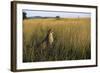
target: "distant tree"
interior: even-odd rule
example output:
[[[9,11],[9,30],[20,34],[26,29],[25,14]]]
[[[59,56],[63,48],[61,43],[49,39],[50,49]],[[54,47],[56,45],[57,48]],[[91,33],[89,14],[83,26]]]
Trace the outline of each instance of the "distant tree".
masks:
[[[56,19],[60,19],[60,16],[56,16]]]
[[[26,15],[28,14],[25,12],[23,12],[23,19],[26,19],[28,17]]]

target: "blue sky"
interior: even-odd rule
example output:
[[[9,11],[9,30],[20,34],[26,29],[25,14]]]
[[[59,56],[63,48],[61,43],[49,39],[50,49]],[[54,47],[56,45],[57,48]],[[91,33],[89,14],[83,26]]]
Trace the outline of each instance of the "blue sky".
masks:
[[[29,10],[24,10],[22,11],[27,13],[27,17],[41,16],[44,17],[54,17],[59,16],[63,18],[72,18],[85,17],[90,17],[92,15],[90,13],[78,12],[69,12],[65,11],[67,12],[55,11],[43,11]]]

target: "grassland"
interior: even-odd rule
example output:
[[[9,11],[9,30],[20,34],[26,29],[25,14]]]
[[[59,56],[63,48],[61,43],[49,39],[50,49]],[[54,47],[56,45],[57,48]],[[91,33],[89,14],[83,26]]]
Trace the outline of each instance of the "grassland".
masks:
[[[91,27],[90,18],[65,18],[55,19],[51,18],[47,19],[44,19],[40,18],[42,19],[24,19],[23,22],[23,62],[32,62],[45,61],[49,61],[66,60],[73,60],[90,59],[91,57],[91,39],[90,34],[91,36],[90,27]],[[36,48],[35,45],[43,40],[47,33],[48,29],[53,29],[54,35],[54,39],[53,46],[52,48],[48,48],[44,50],[41,48]]]

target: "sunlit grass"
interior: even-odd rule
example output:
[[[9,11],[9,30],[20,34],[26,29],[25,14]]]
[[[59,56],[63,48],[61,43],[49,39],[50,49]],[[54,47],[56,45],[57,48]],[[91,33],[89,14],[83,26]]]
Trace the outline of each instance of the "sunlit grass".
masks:
[[[23,41],[24,39],[23,44],[23,62],[29,62],[44,61],[48,61],[65,60],[75,60],[86,59],[90,59],[91,57],[91,39],[90,34],[91,36],[90,27],[91,27],[90,24],[90,18],[65,18],[55,19],[51,18],[53,19],[27,19],[23,20],[23,38],[24,36]],[[53,29],[54,35],[54,39],[53,46],[52,48],[48,48],[44,50],[41,48],[36,48],[35,45],[40,42],[44,39],[47,33],[48,29]]]

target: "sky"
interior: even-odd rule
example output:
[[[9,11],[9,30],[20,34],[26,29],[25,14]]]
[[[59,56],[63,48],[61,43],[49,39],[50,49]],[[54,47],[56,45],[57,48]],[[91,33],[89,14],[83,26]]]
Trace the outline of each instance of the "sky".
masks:
[[[39,11],[35,10],[24,10],[22,11],[27,13],[27,17],[41,16],[42,17],[53,17],[60,16],[62,18],[73,18],[86,17],[90,17],[91,15],[91,13],[77,12],[72,12],[62,11],[64,12],[58,11],[49,11],[37,10]]]

